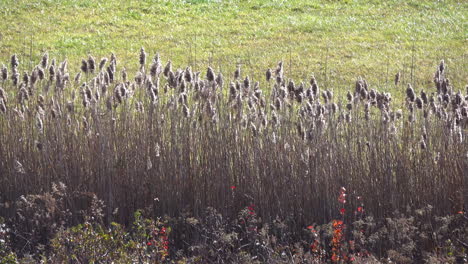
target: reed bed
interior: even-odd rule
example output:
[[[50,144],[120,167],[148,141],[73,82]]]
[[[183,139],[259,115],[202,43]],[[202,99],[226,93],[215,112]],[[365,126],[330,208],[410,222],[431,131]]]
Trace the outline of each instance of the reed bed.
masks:
[[[19,72],[19,58],[15,55],[2,67],[0,83],[0,191],[1,215],[8,216],[14,213],[9,205],[23,195],[45,193],[55,183],[63,183],[69,192],[86,192],[95,194],[104,201],[106,220],[127,223],[136,209],[149,208],[154,216],[166,215],[176,216],[188,211],[196,217],[208,207],[216,208],[222,215],[234,217],[245,206],[255,203],[256,213],[268,222],[278,218],[293,219],[296,226],[302,228],[311,222],[326,223],[335,218],[341,205],[336,198],[341,187],[347,188],[349,199],[343,208],[352,212],[360,203],[377,218],[383,218],[394,212],[416,209],[431,205],[435,213],[443,215],[461,211],[467,200],[468,156],[467,130],[468,118],[468,87],[452,87],[443,61],[435,67],[434,86],[415,89],[399,82],[399,75],[395,75],[395,90],[407,95],[400,101],[359,77],[345,98],[337,98],[331,89],[323,91],[313,75],[309,80],[292,80],[285,75],[282,61],[265,71],[265,77],[260,80],[249,79],[238,67],[234,73],[220,73],[209,67],[204,72],[193,72],[190,67],[178,68],[169,61],[163,61],[157,54],[151,58],[142,47],[138,59],[140,67],[136,73],[127,72],[114,54],[101,60],[91,56],[83,59],[78,73],[69,73],[67,60],[59,63],[45,54],[35,67],[25,72]]]

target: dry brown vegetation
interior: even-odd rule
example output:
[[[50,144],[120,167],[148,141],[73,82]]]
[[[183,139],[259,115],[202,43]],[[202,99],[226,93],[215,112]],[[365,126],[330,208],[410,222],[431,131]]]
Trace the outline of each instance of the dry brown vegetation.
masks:
[[[326,223],[336,218],[339,206],[336,195],[342,185],[351,192],[345,208],[350,213],[361,204],[378,220],[394,213],[431,206],[434,214],[441,215],[462,212],[467,199],[465,183],[468,176],[468,145],[467,140],[468,108],[468,88],[452,87],[443,60],[436,68],[433,87],[418,89],[399,83],[399,75],[395,75],[395,89],[406,92],[405,100],[392,100],[391,94],[379,90],[359,77],[345,98],[334,98],[332,90],[322,90],[314,77],[303,82],[287,79],[281,62],[265,74],[265,79],[256,82],[243,74],[241,68],[225,76],[209,67],[205,73],[193,72],[189,67],[175,70],[170,61],[163,63],[158,55],[149,60],[143,48],[139,57],[140,70],[133,76],[118,64],[115,56],[97,61],[92,57],[83,60],[80,73],[72,76],[67,69],[67,61],[59,63],[45,55],[36,67],[28,72],[19,72],[19,60],[15,54],[8,66],[3,66],[0,81],[0,191],[1,215],[8,217],[14,215],[13,202],[23,195],[44,193],[56,182],[64,183],[70,193],[93,193],[104,201],[106,222],[113,221],[128,223],[134,210],[148,207],[154,216],[165,215],[177,217],[184,211],[199,217],[207,207],[214,207],[225,217],[234,217],[246,205],[254,203],[258,214],[267,222],[277,219],[291,219],[292,226],[299,229],[310,223]],[[69,200],[71,208],[80,208],[79,200]]]
[[[3,67],[0,100],[0,175],[0,190],[2,203],[13,201],[21,195],[47,191],[53,182],[63,182],[70,190],[95,193],[106,202],[109,212],[119,207],[118,219],[123,220],[138,208],[154,207],[156,214],[176,215],[184,209],[196,213],[211,205],[227,215],[254,201],[264,219],[293,216],[299,225],[313,221],[324,222],[332,219],[338,206],[335,197],[338,189],[342,186],[365,198],[366,208],[379,218],[393,211],[432,205],[439,214],[463,210],[464,181],[468,175],[467,110],[467,92],[451,86],[442,60],[434,76],[434,87],[416,91],[409,84],[404,102],[393,101],[389,93],[380,92],[361,78],[345,99],[335,98],[331,90],[323,91],[313,76],[306,82],[295,82],[284,75],[282,63],[266,73],[266,79],[256,82],[243,75],[240,68],[226,77],[209,67],[206,73],[192,72],[190,68],[173,69],[170,61],[164,64],[158,56],[150,61],[142,48],[139,59],[141,67],[133,78],[118,64],[115,55],[100,62],[91,57],[82,61],[81,72],[72,77],[67,70],[67,61],[57,63],[45,54],[41,62],[30,72],[18,73],[18,57],[12,56],[9,69]],[[396,89],[405,89],[396,76]]]

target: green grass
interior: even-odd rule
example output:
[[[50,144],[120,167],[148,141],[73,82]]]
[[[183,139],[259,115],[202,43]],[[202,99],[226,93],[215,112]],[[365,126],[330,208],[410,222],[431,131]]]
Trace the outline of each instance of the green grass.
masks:
[[[263,77],[264,71],[281,60],[285,61],[287,75],[306,79],[313,71],[321,85],[339,91],[352,86],[357,76],[364,76],[372,86],[382,90],[391,89],[395,73],[401,70],[403,83],[412,82],[416,89],[432,87],[431,80],[434,67],[440,59],[445,58],[449,66],[449,76],[456,89],[462,89],[468,82],[467,70],[468,66],[468,1],[453,1],[345,0],[239,1],[207,0],[162,0],[130,1],[116,0],[101,1],[82,0],[1,0],[0,5],[0,60],[7,63],[11,53],[18,53],[25,64],[23,69],[29,69],[30,58],[37,63],[43,51],[48,50],[51,55],[61,59],[68,58],[72,65],[78,66],[81,59],[91,53],[96,57],[107,56],[114,51],[120,60],[120,66],[125,64],[133,70],[137,68],[139,48],[143,45],[151,55],[158,51],[164,60],[171,59],[178,68],[189,64],[197,70],[204,70],[209,63],[229,75],[238,63],[243,64],[243,73],[258,78]]]

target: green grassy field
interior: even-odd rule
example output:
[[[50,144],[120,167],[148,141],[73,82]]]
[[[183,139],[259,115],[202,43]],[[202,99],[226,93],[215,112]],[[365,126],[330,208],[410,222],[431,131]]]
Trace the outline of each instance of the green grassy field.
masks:
[[[96,57],[107,56],[112,52],[117,54],[121,66],[136,70],[138,63],[138,50],[143,46],[152,54],[159,51],[163,60],[172,59],[176,68],[191,65],[196,70],[203,70],[209,64],[228,75],[241,63],[244,73],[259,80],[267,68],[272,67],[280,60],[284,60],[287,75],[306,79],[313,72],[322,86],[341,92],[347,87],[351,87],[358,75],[366,78],[373,87],[381,90],[392,89],[394,76],[399,70],[402,74],[402,83],[412,82],[417,90],[432,87],[431,81],[433,68],[442,57],[449,63],[448,75],[456,89],[462,89],[468,82],[466,71],[468,67],[468,40],[468,1],[377,1],[373,0],[361,1],[320,1],[316,0],[270,1],[253,0],[249,1],[215,1],[208,0],[166,1],[147,0],[143,1],[131,1],[112,0],[99,2],[91,0],[1,0],[0,5],[0,60],[6,64],[11,53],[18,53],[23,64],[21,69],[27,70],[37,62],[44,51],[59,59],[68,58],[72,65],[78,66],[80,60],[91,53]]]

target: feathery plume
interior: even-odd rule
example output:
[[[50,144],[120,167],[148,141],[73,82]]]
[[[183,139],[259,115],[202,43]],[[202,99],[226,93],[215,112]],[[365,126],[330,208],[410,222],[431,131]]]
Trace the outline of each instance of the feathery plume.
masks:
[[[104,58],[101,59],[99,66],[99,70],[102,71],[104,67],[108,60],[108,59],[104,57]]]
[[[141,68],[145,66],[144,65],[146,64],[146,53],[144,47],[141,47],[140,51],[139,60],[139,61]]]
[[[415,95],[413,88],[412,88],[411,84],[408,84],[408,86],[406,91],[407,99],[408,97],[409,101],[414,102],[416,96]]]
[[[11,61],[11,65],[12,69],[16,69],[17,68],[19,64],[19,60],[16,54],[14,54],[13,56],[12,54]]]
[[[270,82],[272,76],[272,72],[270,68],[266,71],[266,81],[269,82]]]
[[[54,64],[52,64],[49,68],[49,79],[51,82],[54,81],[55,77],[55,73],[56,73]]]
[[[170,60],[169,60],[166,65],[164,69],[163,74],[166,78],[169,78],[169,73],[172,72],[172,64]]]
[[[283,75],[283,63],[284,62],[280,61],[277,66],[276,70],[275,71],[275,75],[278,77],[282,77]]]
[[[39,80],[43,80],[45,77],[44,69],[40,67],[38,67],[37,72],[37,73]]]
[[[8,69],[4,66],[6,65],[2,65],[1,74],[2,80],[5,81],[8,79]]]
[[[423,102],[421,98],[417,97],[415,100],[415,103],[418,109],[422,109],[423,105]]]
[[[44,69],[46,69],[48,65],[49,56],[48,52],[45,52],[42,57],[41,62],[41,67]]]
[[[240,65],[238,65],[234,73],[234,79],[236,80],[240,78],[241,74],[241,69]]]
[[[246,76],[246,77],[243,82],[244,87],[247,91],[250,87],[250,80],[249,76]]]
[[[59,69],[62,74],[65,74],[67,70],[68,61],[66,59],[60,64],[60,68]]]
[[[86,60],[82,59],[81,71],[82,70],[86,75],[88,72],[88,62]]]
[[[88,63],[87,61],[88,67],[89,72],[93,74],[94,73],[96,64],[95,61],[94,57],[90,55],[88,58]]]
[[[207,70],[206,77],[209,82],[213,82],[215,79],[215,74],[212,68],[210,67],[208,67]]]
[[[439,69],[440,73],[444,73],[445,68],[445,64],[444,60],[441,60],[440,64],[439,65]]]

